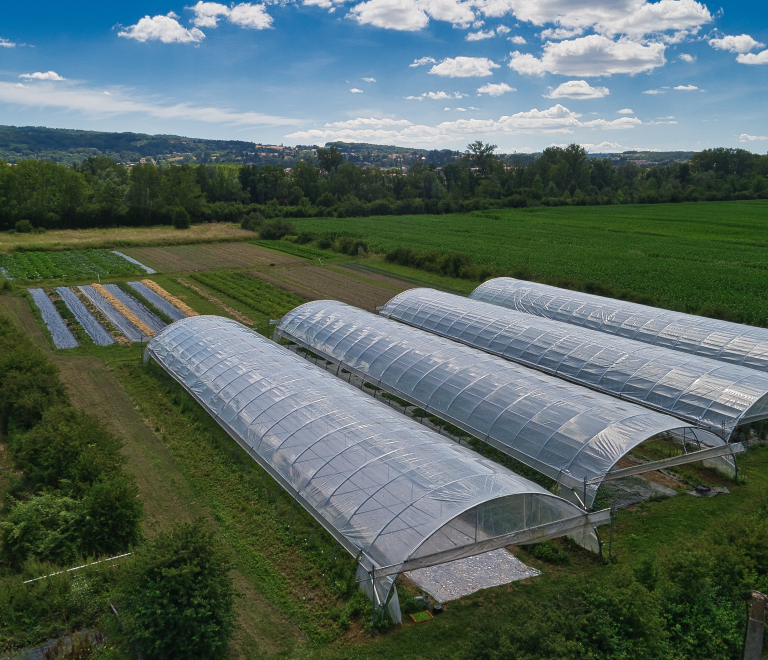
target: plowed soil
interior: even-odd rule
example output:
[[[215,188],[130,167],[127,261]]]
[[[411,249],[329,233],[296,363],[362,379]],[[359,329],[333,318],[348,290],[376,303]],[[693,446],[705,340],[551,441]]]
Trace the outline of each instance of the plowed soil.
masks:
[[[274,285],[312,300],[330,299],[337,300],[372,312],[376,306],[381,306],[402,291],[415,287],[409,283],[381,276],[361,276],[339,267],[308,266],[275,269],[268,274],[256,271],[248,273]]]
[[[249,244],[232,243],[215,245],[192,245],[154,248],[135,248],[125,249],[124,253],[161,272],[190,272],[224,268],[263,267],[261,266],[299,264],[307,262],[297,257],[268,250]]]

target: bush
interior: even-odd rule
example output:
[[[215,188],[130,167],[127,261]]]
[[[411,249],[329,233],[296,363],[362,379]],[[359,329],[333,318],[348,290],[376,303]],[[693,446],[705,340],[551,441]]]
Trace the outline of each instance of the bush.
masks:
[[[31,233],[34,228],[31,222],[27,219],[22,219],[15,223],[15,228],[17,232],[22,233]]]
[[[125,474],[93,484],[83,499],[78,522],[78,533],[81,539],[79,548],[82,555],[114,555],[127,549],[138,542],[142,537],[141,523],[144,517],[144,511],[142,503],[138,496],[138,489],[133,479]]]
[[[262,240],[281,240],[284,236],[294,234],[294,229],[292,223],[288,220],[277,218],[262,224],[259,234],[259,238]]]
[[[189,213],[182,207],[178,207],[173,210],[172,215],[172,222],[173,226],[177,229],[188,229],[191,225],[191,221]]]
[[[199,522],[193,525],[182,524],[169,533],[162,533],[135,553],[134,562],[124,588],[125,611],[129,619],[127,633],[130,640],[138,645],[147,659],[193,658],[203,660],[224,657],[234,626],[234,592],[228,559],[212,533],[206,532]]]
[[[257,231],[261,225],[264,219],[261,213],[254,211],[243,217],[241,221],[241,228],[247,230],[253,231]]]

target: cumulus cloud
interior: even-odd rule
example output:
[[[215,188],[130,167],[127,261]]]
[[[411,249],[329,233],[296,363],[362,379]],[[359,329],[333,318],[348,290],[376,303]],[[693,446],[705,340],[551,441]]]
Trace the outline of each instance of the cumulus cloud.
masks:
[[[135,25],[130,26],[118,32],[118,36],[133,39],[143,43],[156,40],[165,43],[198,43],[205,38],[205,34],[197,27],[190,29],[184,28],[178,21],[178,16],[171,11],[168,15],[146,16],[138,21]]]
[[[583,143],[580,145],[590,153],[615,153],[623,151],[624,149],[620,144],[613,142],[605,141],[598,144]]]
[[[0,102],[38,108],[43,107],[71,111],[79,111],[90,117],[100,118],[121,115],[144,115],[167,120],[189,120],[217,124],[241,126],[264,126],[293,125],[298,124],[295,120],[252,112],[243,112],[217,107],[192,105],[188,103],[166,103],[150,100],[143,96],[137,98],[119,90],[113,90],[108,94],[104,93],[103,88],[97,89],[67,83],[60,85],[46,80],[34,85],[21,86],[11,83],[0,82]]]
[[[687,85],[679,85],[674,87],[673,89],[677,91],[695,91],[700,89],[696,86],[691,84]]]
[[[607,36],[624,35],[640,38],[647,36],[665,33],[670,41],[679,40],[698,31],[702,26],[711,22],[713,17],[705,5],[695,0],[660,0],[653,2],[646,0],[477,0],[479,11],[489,17],[499,17],[512,13],[518,20],[540,26],[551,24],[556,25],[542,38],[549,39],[570,38],[588,29]]]
[[[505,34],[508,34],[511,30],[510,28],[504,25],[503,25],[496,27],[496,31],[497,35],[501,36]]]
[[[377,82],[375,78],[371,77],[363,77],[362,80],[369,83],[373,83]]]
[[[192,9],[195,15],[192,21],[195,26],[200,27],[217,28],[219,19],[226,18],[232,23],[246,28],[257,29],[266,29],[272,26],[272,17],[266,11],[264,5],[258,4],[242,3],[229,7],[220,3],[199,1]]]
[[[539,36],[543,40],[551,39],[556,41],[573,38],[579,36],[584,32],[584,28],[580,27],[568,28],[564,28],[550,28],[542,31]]]
[[[483,77],[492,75],[492,70],[501,67],[488,58],[459,56],[455,58],[447,58],[436,64],[430,69],[429,73],[443,77]]]
[[[493,84],[494,83],[489,83],[477,89],[478,94],[487,94],[493,97],[499,97],[506,93],[516,91],[516,88],[512,87],[505,83]]]
[[[387,29],[406,31],[417,31],[423,29],[429,22],[430,17],[436,20],[445,21],[457,27],[467,27],[475,21],[475,14],[472,8],[471,0],[464,1],[458,0],[368,0],[353,7],[348,15],[359,23]]]
[[[506,38],[511,42],[518,45],[523,45],[527,43],[525,39],[521,36],[520,35],[516,35],[514,36]]]
[[[411,68],[413,68],[432,63],[432,64],[436,64],[438,62],[434,58],[430,57],[424,57],[414,60],[414,62],[408,66]]]
[[[682,53],[684,54],[680,54],[678,59],[687,63],[694,63],[696,60],[696,56],[691,56],[693,55]]]
[[[414,0],[432,18],[436,20],[448,22],[457,27],[468,27],[475,22],[475,14],[473,10],[474,0]]]
[[[441,100],[456,99],[460,99],[468,95],[458,92],[454,92],[452,95],[443,91],[438,91],[436,92],[425,92],[418,96],[410,96],[404,97],[408,100],[415,100],[420,101],[424,99]]]
[[[725,50],[734,53],[744,54],[756,48],[763,48],[765,44],[758,42],[749,35],[745,34],[739,35],[727,35],[721,38],[714,38],[709,40],[709,45],[714,48],[720,50]]]
[[[643,94],[650,95],[656,95],[665,94],[667,90],[659,89],[650,89],[642,92]]]
[[[22,74],[18,77],[22,79],[33,80],[58,81],[62,81],[67,80],[61,76],[57,73],[53,71],[49,71],[47,72],[37,72],[30,74]]]
[[[768,50],[764,50],[757,54],[752,53],[740,54],[737,56],[736,61],[743,64],[756,65],[768,64]]]
[[[518,51],[512,52],[509,67],[522,74],[539,75],[546,73],[585,76],[608,76],[614,74],[635,74],[651,70],[664,65],[666,61],[664,57],[665,47],[663,43],[651,42],[646,45],[624,38],[615,41],[600,35],[591,35],[568,41],[546,43],[541,58],[537,58],[530,54],[523,54]]]
[[[357,93],[363,93],[363,90],[362,90],[358,88],[351,88],[349,91],[354,94]]]
[[[571,133],[578,128],[612,129],[631,128],[642,123],[639,119],[625,117],[611,121],[600,119],[585,122],[581,121],[582,115],[558,104],[544,110],[534,109],[501,117],[497,120],[471,118],[442,122],[435,126],[413,124],[405,120],[392,120],[362,119],[326,124],[324,128],[292,133],[284,137],[292,140],[322,144],[329,141],[340,140],[389,144],[429,144],[465,141],[473,136],[511,135],[533,133]]]
[[[739,141],[743,143],[749,142],[760,141],[768,140],[768,136],[759,136],[751,135],[744,133],[739,136]]]
[[[549,93],[544,95],[547,98],[551,98],[592,99],[605,97],[610,93],[608,88],[604,87],[593,87],[583,80],[573,80],[561,84],[555,88],[549,88]]]
[[[478,41],[487,39],[495,37],[495,32],[492,28],[491,30],[485,31],[480,30],[480,31],[473,33],[468,33],[465,37],[467,41]]]
[[[634,112],[633,110],[628,108],[625,108],[618,111],[616,112],[619,114],[627,115],[630,114],[634,114]]]
[[[10,41],[4,38],[0,38],[0,47],[7,48],[12,48],[16,46],[16,43]]]

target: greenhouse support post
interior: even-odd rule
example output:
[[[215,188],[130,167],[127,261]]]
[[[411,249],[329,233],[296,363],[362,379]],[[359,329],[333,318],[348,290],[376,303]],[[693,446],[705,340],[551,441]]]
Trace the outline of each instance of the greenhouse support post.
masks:
[[[768,599],[765,594],[757,591],[751,591],[751,604],[749,610],[744,648],[744,660],[761,660],[763,647],[766,609],[768,603]]]

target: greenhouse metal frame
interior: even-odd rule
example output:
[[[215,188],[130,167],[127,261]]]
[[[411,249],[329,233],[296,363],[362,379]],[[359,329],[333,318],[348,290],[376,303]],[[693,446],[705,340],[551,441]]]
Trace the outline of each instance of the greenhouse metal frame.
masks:
[[[592,549],[599,546],[595,527],[610,521],[610,510],[588,514],[569,502],[497,464],[399,414],[277,344],[232,320],[213,316],[197,316],[177,321],[150,340],[144,355],[145,361],[153,360],[174,379],[210,414],[215,421],[359,563],[358,578],[375,604],[383,608],[397,573],[479,554],[515,543],[531,543],[569,534]],[[397,619],[399,607],[389,609]]]
[[[694,355],[686,355],[673,351],[523,313],[488,303],[429,289],[411,289],[396,296],[381,309],[382,315],[592,389],[659,411],[708,429],[727,440],[738,426],[768,418],[768,375],[736,365],[726,364]]]
[[[496,278],[482,284],[470,294],[470,298],[565,323],[723,362],[740,365],[746,368],[764,372],[768,371],[768,329],[683,313],[599,296],[511,278]]]
[[[568,498],[585,507],[591,506],[601,482],[695,461],[718,461],[736,472],[730,457],[743,449],[741,445],[728,445],[716,435],[666,415],[589,390],[442,337],[386,319],[339,302],[324,300],[303,304],[285,315],[275,330],[276,337],[285,338],[334,363],[337,376],[342,367],[351,374],[442,419],[561,484]],[[661,434],[672,435],[684,449],[683,455],[616,470],[616,463],[641,444]],[[698,446],[700,450],[688,453],[688,445]]]

